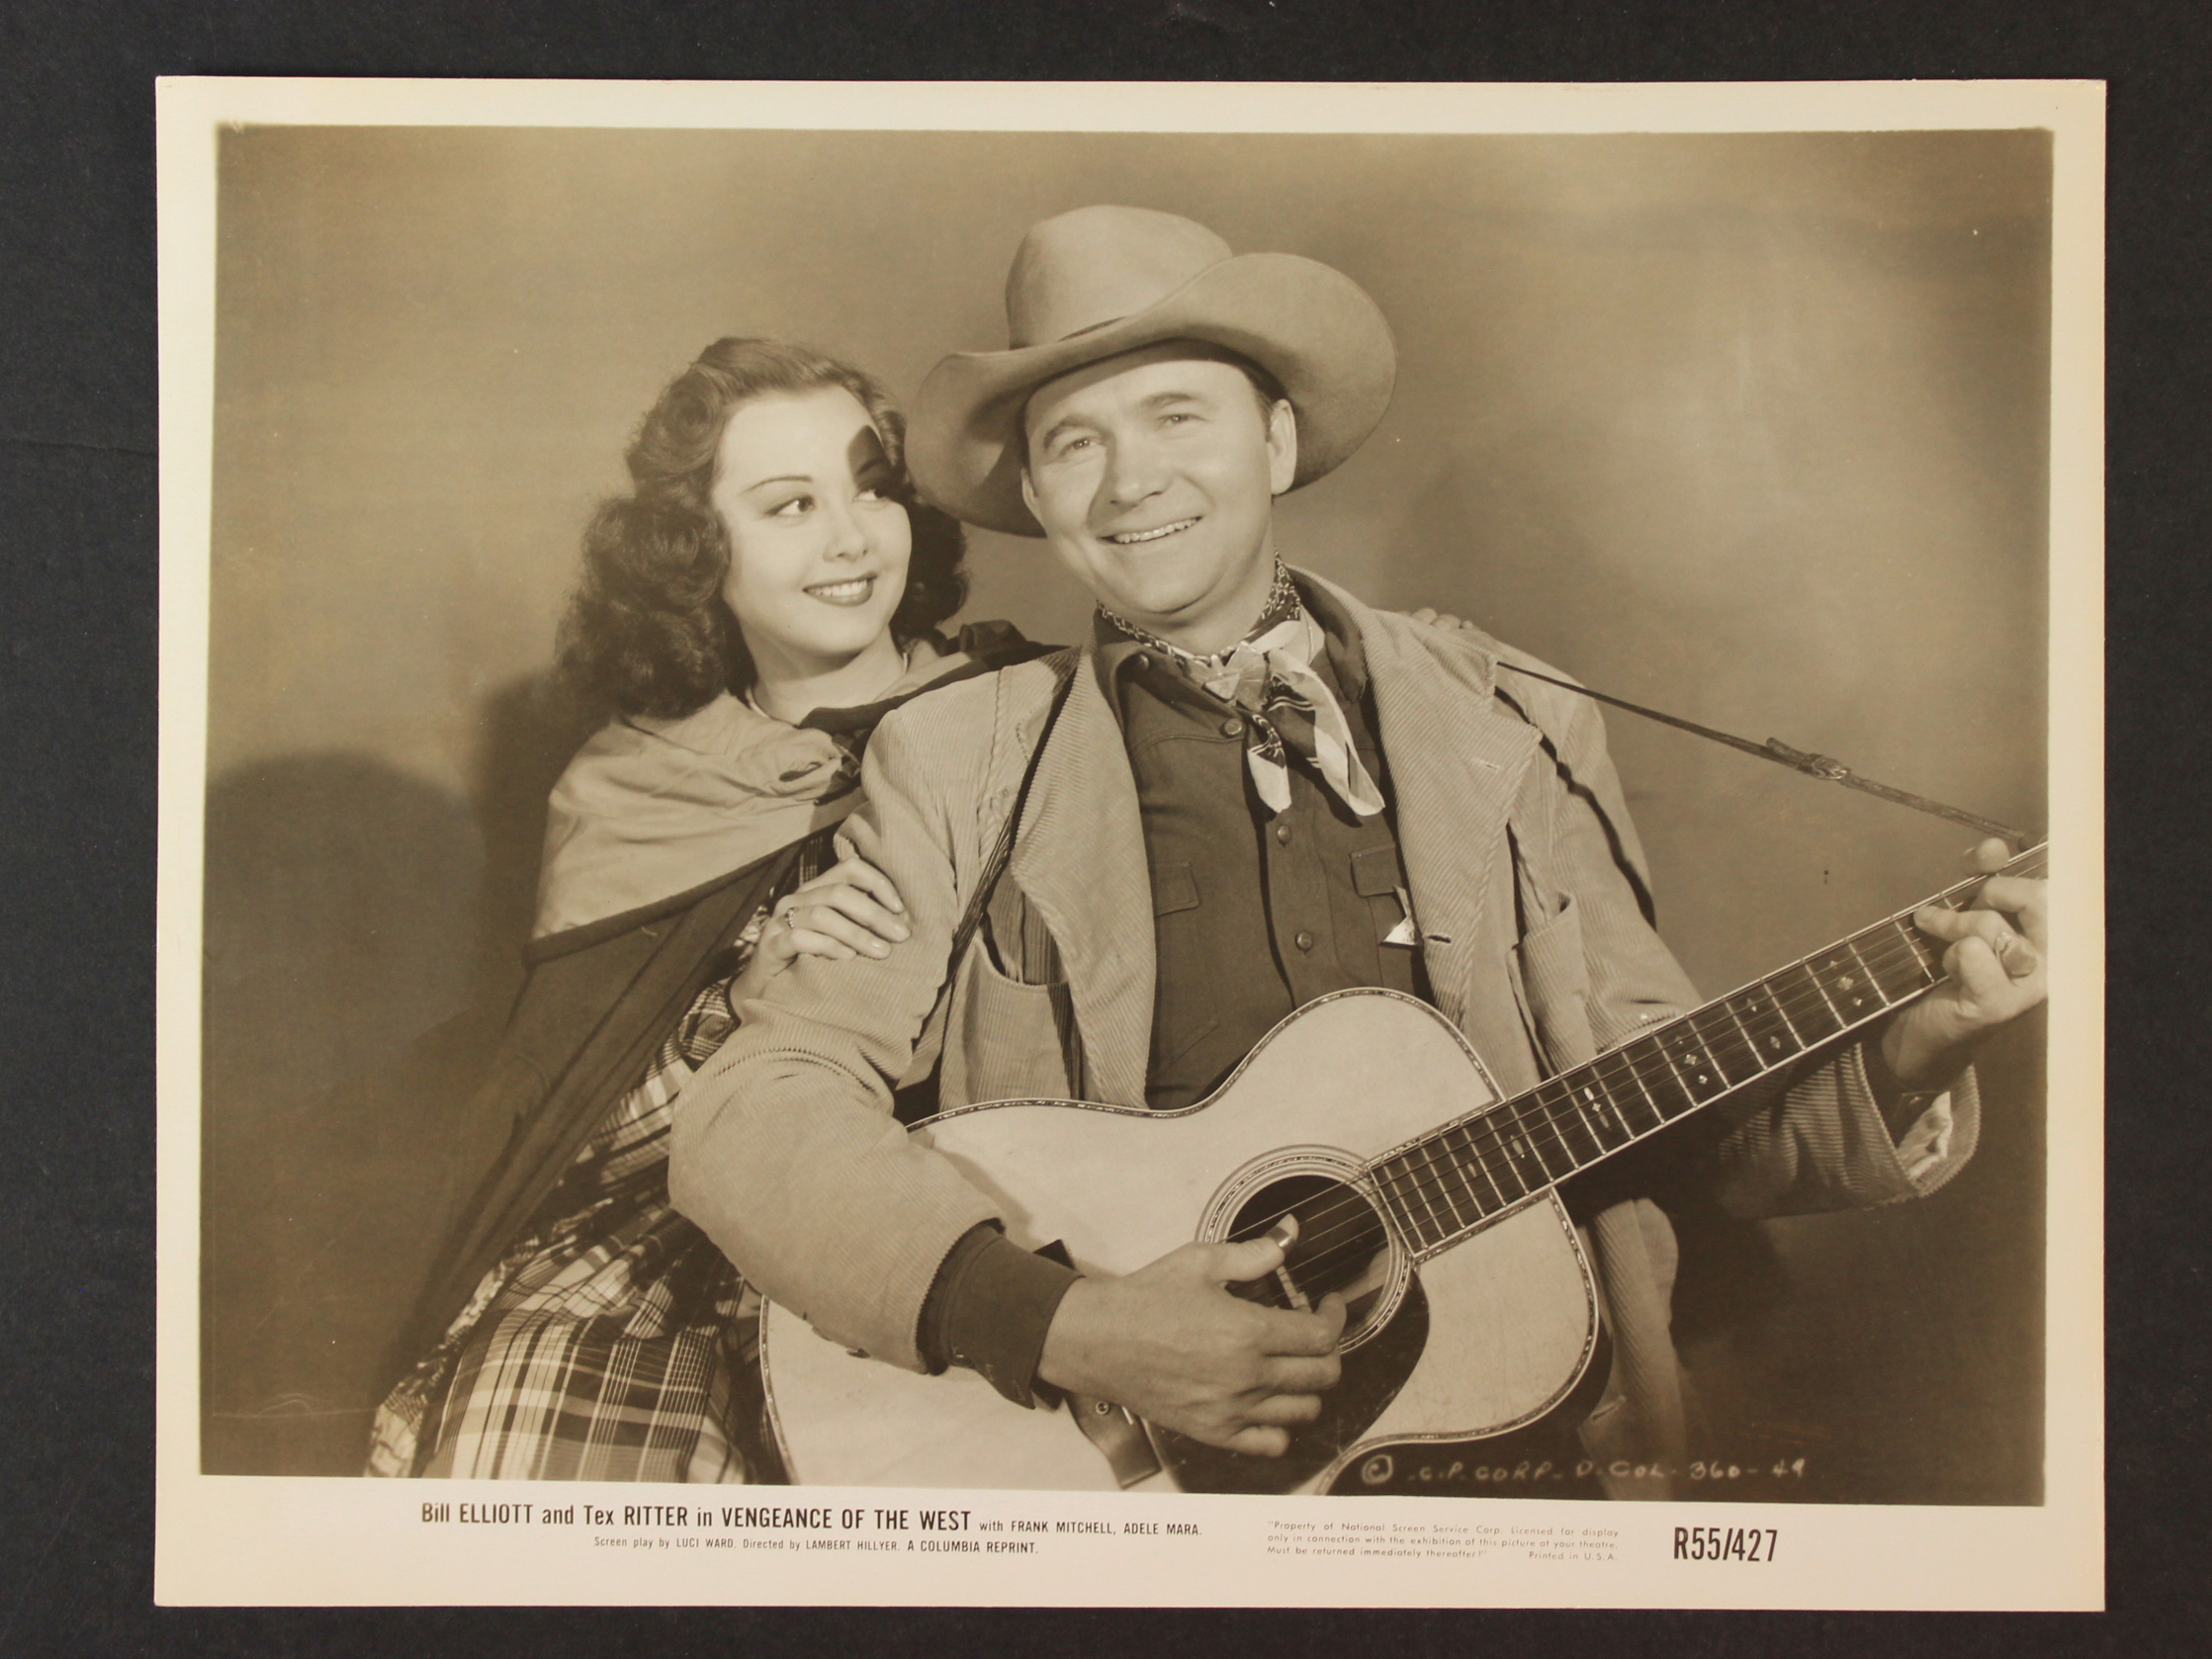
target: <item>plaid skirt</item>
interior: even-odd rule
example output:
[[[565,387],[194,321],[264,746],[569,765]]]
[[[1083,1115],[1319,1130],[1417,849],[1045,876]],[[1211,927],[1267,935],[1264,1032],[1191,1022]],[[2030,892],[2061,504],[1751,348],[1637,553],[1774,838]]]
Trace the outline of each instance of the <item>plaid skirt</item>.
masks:
[[[669,1206],[666,1180],[671,1105],[693,1071],[715,1052],[737,1023],[726,980],[704,989],[657,1054],[648,1076],[618,1101],[511,1250],[485,1277],[437,1346],[395,1387],[376,1415],[367,1474],[463,1478],[741,1482],[781,1478],[764,1428],[758,1361],[759,1299],[713,1243]]]

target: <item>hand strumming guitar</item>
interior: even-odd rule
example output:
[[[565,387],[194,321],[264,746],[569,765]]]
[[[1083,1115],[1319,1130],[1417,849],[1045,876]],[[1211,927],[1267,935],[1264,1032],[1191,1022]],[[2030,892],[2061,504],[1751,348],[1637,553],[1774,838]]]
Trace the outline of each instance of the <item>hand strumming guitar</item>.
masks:
[[[1286,1426],[1312,1421],[1319,1413],[1319,1391],[1335,1385],[1341,1370],[1335,1348],[1346,1318],[1343,1300],[1331,1294],[1309,1312],[1269,1308],[1231,1296],[1223,1283],[1261,1278],[1284,1261],[1284,1245],[1271,1237],[1246,1242],[1188,1244],[1131,1274],[1081,1278],[1065,1293],[1047,1334],[1037,1375],[1058,1388],[1115,1401],[1150,1422],[1220,1448],[1278,1457],[1289,1447]]]

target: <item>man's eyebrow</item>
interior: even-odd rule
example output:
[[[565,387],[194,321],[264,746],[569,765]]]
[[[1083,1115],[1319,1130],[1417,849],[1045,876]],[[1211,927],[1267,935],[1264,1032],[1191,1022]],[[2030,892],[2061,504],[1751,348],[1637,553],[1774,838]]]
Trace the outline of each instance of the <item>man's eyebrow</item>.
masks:
[[[1155,411],[1174,404],[1187,403],[1205,404],[1208,400],[1203,393],[1192,390],[1170,389],[1150,394],[1140,400],[1139,407],[1148,411]],[[1046,447],[1062,432],[1072,427],[1085,427],[1096,424],[1082,417],[1070,414],[1057,419],[1032,440],[1039,449]]]
[[[1038,449],[1046,448],[1058,435],[1071,428],[1084,427],[1092,424],[1077,415],[1063,415],[1031,440]]]

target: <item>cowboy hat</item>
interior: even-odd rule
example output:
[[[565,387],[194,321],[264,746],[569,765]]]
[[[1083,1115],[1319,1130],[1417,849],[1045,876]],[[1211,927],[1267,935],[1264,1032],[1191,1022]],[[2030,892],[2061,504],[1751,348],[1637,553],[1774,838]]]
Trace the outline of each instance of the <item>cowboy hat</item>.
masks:
[[[907,440],[907,464],[923,496],[969,524],[1033,537],[1043,533],[1021,497],[1020,474],[1025,455],[1024,410],[1031,392],[1046,382],[1102,360],[1169,340],[1193,339],[1239,354],[1274,374],[1294,409],[1298,440],[1293,489],[1322,477],[1353,454],[1381,418],[1393,385],[1396,361],[1389,329],[1376,304],[1350,278],[1316,261],[1281,252],[1235,255],[1218,235],[1188,218],[1152,210],[1101,205],[1068,212],[1030,227],[1016,254],[1006,287],[1009,350],[948,355],[929,373],[914,402]]]

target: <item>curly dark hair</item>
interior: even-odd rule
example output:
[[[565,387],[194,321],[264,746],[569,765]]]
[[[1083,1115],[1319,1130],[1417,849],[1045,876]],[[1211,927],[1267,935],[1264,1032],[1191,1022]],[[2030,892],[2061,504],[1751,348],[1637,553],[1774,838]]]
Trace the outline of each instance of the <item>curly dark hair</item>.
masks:
[[[601,503],[585,532],[581,577],[560,629],[557,672],[566,690],[591,712],[675,718],[695,712],[724,690],[745,692],[756,676],[739,625],[721,596],[731,555],[727,529],[711,500],[723,432],[737,407],[761,395],[842,388],[867,408],[896,476],[890,494],[907,510],[913,531],[907,587],[889,626],[902,648],[956,613],[966,597],[964,534],[956,520],[917,499],[904,468],[905,417],[883,389],[869,375],[812,348],[765,339],[727,337],[712,344],[661,393],[626,454],[632,491]]]

